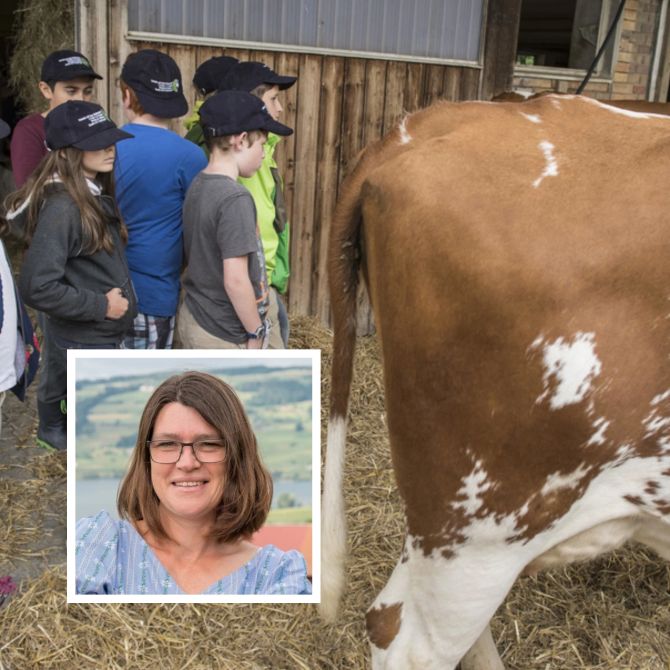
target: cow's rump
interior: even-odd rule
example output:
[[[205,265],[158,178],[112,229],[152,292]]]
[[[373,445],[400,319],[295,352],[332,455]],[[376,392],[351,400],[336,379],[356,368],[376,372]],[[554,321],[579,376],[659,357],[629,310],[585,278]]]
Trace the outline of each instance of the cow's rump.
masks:
[[[670,192],[664,183],[670,167],[670,120],[618,110],[584,98],[546,96],[522,104],[484,103],[441,104],[405,119],[397,131],[367,153],[348,184],[332,238],[331,273],[337,352],[345,359],[351,339],[349,245],[360,213],[366,275],[383,352],[389,432],[397,481],[406,506],[408,535],[403,556],[368,618],[378,667],[452,667],[478,636],[520,571],[595,555],[634,538],[670,557],[670,218]],[[341,419],[341,397],[333,400],[332,427]],[[381,644],[374,647],[375,631],[396,631]],[[337,397],[339,367],[335,359],[333,389]],[[429,608],[439,613],[440,625],[430,623]]]

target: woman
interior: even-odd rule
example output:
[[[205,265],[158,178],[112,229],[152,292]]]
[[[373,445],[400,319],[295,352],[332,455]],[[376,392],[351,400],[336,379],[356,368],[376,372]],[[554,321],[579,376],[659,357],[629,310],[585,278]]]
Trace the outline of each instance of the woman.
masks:
[[[190,372],[168,378],[153,393],[143,411],[136,444],[130,465],[119,492],[117,504],[121,521],[113,520],[105,511],[76,523],[76,590],[83,594],[311,594],[304,558],[298,551],[282,552],[273,546],[257,547],[248,538],[264,524],[272,499],[272,480],[260,460],[255,437],[240,401],[230,386],[210,374]]]

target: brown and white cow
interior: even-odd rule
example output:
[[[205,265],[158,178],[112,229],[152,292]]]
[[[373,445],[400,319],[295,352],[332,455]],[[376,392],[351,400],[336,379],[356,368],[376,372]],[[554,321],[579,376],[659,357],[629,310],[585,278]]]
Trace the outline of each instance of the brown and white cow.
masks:
[[[592,557],[632,540],[646,544],[670,560],[670,187],[670,119],[619,110],[579,96],[547,96],[524,103],[442,103],[409,116],[385,139],[367,148],[345,186],[333,221],[329,265],[335,331],[331,404],[324,489],[322,614],[333,619],[343,586],[346,539],[342,486],[347,405],[355,340],[355,297],[360,258],[371,299],[383,355],[389,432],[396,480],[406,507],[407,537],[396,568],[366,616],[374,669],[452,669],[480,637],[468,659],[470,668],[502,668],[486,625],[521,572]]]

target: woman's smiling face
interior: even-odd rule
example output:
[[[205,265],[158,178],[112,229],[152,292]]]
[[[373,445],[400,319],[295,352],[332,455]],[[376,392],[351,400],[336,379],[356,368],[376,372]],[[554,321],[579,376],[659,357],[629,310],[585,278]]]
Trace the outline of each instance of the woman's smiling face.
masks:
[[[192,520],[201,519],[206,525],[214,521],[216,509],[222,497],[226,478],[226,462],[202,463],[196,460],[192,446],[183,446],[180,458],[176,463],[166,464],[151,461],[151,480],[153,488],[160,501],[160,515],[166,522],[170,519]],[[205,439],[219,440],[222,436],[197,411],[178,402],[172,402],[165,405],[157,414],[151,440],[175,440],[188,443]]]

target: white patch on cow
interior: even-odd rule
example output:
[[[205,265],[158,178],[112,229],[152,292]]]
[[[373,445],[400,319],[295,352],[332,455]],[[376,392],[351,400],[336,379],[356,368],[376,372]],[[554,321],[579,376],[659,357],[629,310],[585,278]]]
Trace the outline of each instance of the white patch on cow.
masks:
[[[398,562],[388,582],[376,599],[372,608],[402,603],[402,620],[399,632],[386,650],[372,646],[372,669],[377,670],[453,670],[483,631],[498,604],[503,600],[523,565],[522,560],[512,552],[509,556],[502,555],[493,563],[487,550],[504,540],[505,535],[513,529],[514,523],[511,517],[503,524],[498,524],[491,518],[477,521],[477,527],[494,541],[493,545],[477,543],[460,547],[458,555],[447,559],[437,550],[427,557],[420,548],[415,548],[414,537],[407,535],[404,553],[407,558]]]
[[[646,430],[645,438],[649,438],[670,429],[670,417],[664,416],[658,413],[658,411],[654,409],[644,419],[643,424]]]
[[[666,551],[670,551],[670,524],[628,500],[624,496],[643,496],[649,480],[659,481],[660,487],[654,495],[665,500],[670,498],[670,479],[660,474],[670,466],[670,456],[652,459],[635,456],[630,445],[621,445],[619,453],[633,456],[624,462],[609,464],[590,481],[585,491],[563,516],[532,538],[510,540],[518,535],[517,514],[501,517],[474,518],[460,532],[467,538],[463,543],[452,547],[454,553],[447,558],[438,548],[426,557],[417,539],[408,535],[405,547],[406,560],[398,562],[388,583],[372,606],[402,604],[402,622],[398,634],[385,651],[372,646],[372,667],[376,670],[414,669],[429,670],[452,670],[478,637],[508,592],[519,573],[528,566],[532,570],[548,565],[592,558],[632,539]],[[551,486],[567,482],[560,476],[554,476]]]
[[[406,124],[408,119],[408,115],[403,118],[399,125],[400,141],[401,144],[406,144],[410,142],[412,138],[407,129]]]
[[[650,405],[654,406],[658,405],[668,399],[670,399],[670,389],[663,393],[656,395],[652,400]]]
[[[624,443],[618,447],[615,453],[615,457],[612,463],[614,465],[620,465],[635,455],[635,450],[633,446],[629,443]]]
[[[513,92],[521,96],[525,99],[527,99],[533,95],[534,95],[534,91],[531,89],[524,89],[518,88],[520,89],[514,89]]]
[[[611,422],[605,419],[605,417],[600,417],[593,423],[594,433],[586,443],[586,446],[596,446],[604,444],[605,440],[605,433]]]
[[[343,471],[347,428],[346,419],[340,416],[330,420],[328,425],[327,446],[322,503],[322,555],[328,559],[323,562],[320,613],[324,619],[331,622],[335,620],[344,584],[344,564],[346,556],[346,522],[344,510],[343,487]]]
[[[537,178],[532,184],[534,188],[538,188],[542,181],[547,177],[553,177],[558,176],[558,163],[554,155],[554,146],[551,142],[544,140],[539,143],[539,147],[543,153],[546,162],[545,167],[540,177]]]
[[[570,473],[566,474],[562,474],[558,472],[549,475],[546,480],[544,485],[540,492],[542,496],[547,496],[560,490],[576,488],[590,469],[585,463],[581,463],[577,469]]]
[[[549,401],[551,409],[555,410],[573,404],[581,402],[589,392],[593,379],[601,373],[602,365],[595,352],[595,334],[578,332],[571,341],[567,342],[561,337],[551,343],[544,344],[543,352],[544,374],[543,379],[545,390],[536,400],[537,405],[543,402],[548,396],[552,387],[551,381],[555,380],[555,390]]]
[[[540,347],[544,341],[544,336],[541,334],[536,337],[536,338],[531,344],[528,348],[527,352],[529,352]]]
[[[644,120],[653,117],[658,117],[661,115],[648,114],[650,113],[637,112],[618,107],[608,105],[603,103],[598,103],[606,110],[612,113],[628,117],[629,118]]]
[[[528,114],[521,112],[519,112],[521,115],[531,122],[536,124],[540,124],[542,123],[540,115],[534,114]]]
[[[486,471],[483,467],[481,461],[477,461],[471,473],[462,479],[463,484],[457,493],[457,497],[465,497],[465,499],[451,504],[455,509],[463,509],[468,516],[474,515],[481,507],[483,503],[481,495],[492,487]]]
[[[639,527],[641,520],[637,517],[630,516],[620,519],[614,519],[578,534],[561,543],[534,559],[527,569],[531,573],[554,566],[559,566],[574,562],[588,559],[608,551],[612,551],[618,548],[631,538]]]
[[[587,103],[600,107],[609,112],[620,115],[639,120],[654,119],[659,119],[668,120],[668,116],[664,114],[660,114],[644,112],[638,112],[611,105],[609,101],[601,101],[591,98],[581,98]]]

